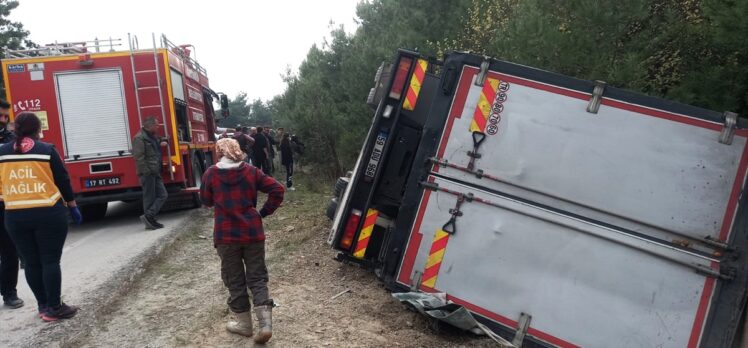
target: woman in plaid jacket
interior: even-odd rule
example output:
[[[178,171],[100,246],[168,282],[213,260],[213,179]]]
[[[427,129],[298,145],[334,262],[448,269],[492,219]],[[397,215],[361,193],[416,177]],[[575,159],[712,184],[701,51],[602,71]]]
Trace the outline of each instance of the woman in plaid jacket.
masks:
[[[222,156],[219,162],[207,170],[202,177],[201,196],[204,206],[215,207],[214,238],[214,245],[221,260],[222,279],[230,294],[227,303],[237,318],[227,324],[227,331],[251,337],[253,333],[249,299],[247,288],[251,291],[259,328],[255,341],[259,343],[266,343],[272,337],[272,311],[273,303],[267,288],[268,274],[265,262],[264,233],[261,219],[272,214],[283,202],[284,190],[282,185],[259,169],[243,161],[246,156],[235,139],[219,139],[216,145],[218,155]],[[256,210],[258,190],[269,195],[261,210]]]

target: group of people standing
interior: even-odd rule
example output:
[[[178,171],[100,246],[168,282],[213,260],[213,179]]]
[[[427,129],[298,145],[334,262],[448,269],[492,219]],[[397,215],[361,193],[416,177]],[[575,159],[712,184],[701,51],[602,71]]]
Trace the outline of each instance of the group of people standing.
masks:
[[[247,162],[262,170],[265,173],[272,176],[275,171],[275,158],[277,153],[280,152],[280,163],[286,171],[286,188],[289,190],[296,190],[293,186],[294,158],[294,152],[299,153],[303,145],[295,139],[281,127],[274,131],[268,127],[243,127],[239,125],[235,129],[233,135],[229,136],[227,130],[222,134],[220,138],[231,138],[237,141],[241,150],[245,153]]]
[[[10,104],[0,100],[0,198],[0,288],[4,305],[11,308],[21,308],[25,303],[17,295],[19,256],[25,261],[25,276],[37,302],[39,317],[48,322],[72,318],[79,309],[61,302],[61,274],[60,261],[70,218],[79,225],[82,220],[64,163],[52,144],[40,141],[41,121],[33,112],[22,112],[15,117],[13,132],[8,130]],[[268,291],[268,272],[265,262],[265,237],[262,219],[272,214],[283,202],[285,188],[262,169],[269,170],[270,148],[276,142],[261,126],[252,132],[216,141],[216,152],[221,159],[203,173],[200,197],[205,206],[214,208],[214,246],[221,261],[221,277],[229,293],[227,304],[236,317],[225,325],[229,332],[254,337],[255,342],[266,343],[272,336],[272,310],[274,303]],[[161,176],[163,168],[161,149],[165,144],[157,137],[158,121],[150,116],[143,121],[142,128],[133,140],[133,154],[144,195],[144,215],[140,217],[149,229],[164,227],[155,218],[167,196]],[[287,168],[287,188],[292,187],[293,157],[289,135],[279,129],[281,163]],[[259,332],[254,334],[248,288],[251,293]],[[269,197],[258,210],[258,192],[266,193]],[[247,159],[251,153],[252,166]]]

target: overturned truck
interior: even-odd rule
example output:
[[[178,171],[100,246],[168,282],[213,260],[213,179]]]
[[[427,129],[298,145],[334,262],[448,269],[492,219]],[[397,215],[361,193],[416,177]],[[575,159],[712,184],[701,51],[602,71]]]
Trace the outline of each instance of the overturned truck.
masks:
[[[730,347],[737,338],[746,296],[748,238],[745,188],[748,136],[744,121],[733,113],[711,111],[566,76],[465,53],[451,53],[440,62],[402,49],[392,64],[381,67],[369,100],[377,112],[347,187],[340,190],[329,243],[340,252],[337,258],[371,268],[391,290],[446,294],[448,300],[467,308],[479,321],[506,338],[524,337],[524,346],[601,347],[657,346],[664,347]]]

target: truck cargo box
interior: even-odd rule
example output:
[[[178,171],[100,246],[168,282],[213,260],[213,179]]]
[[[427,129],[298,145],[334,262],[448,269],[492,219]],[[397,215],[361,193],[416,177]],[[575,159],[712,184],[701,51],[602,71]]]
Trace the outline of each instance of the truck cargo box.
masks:
[[[449,54],[442,64],[408,51],[400,51],[382,99],[348,187],[341,198],[329,242],[341,252],[340,258],[371,267],[394,291],[446,292],[448,299],[467,308],[497,332],[511,339],[518,332],[520,318],[530,319],[526,341],[537,345],[601,347],[659,346],[664,347],[729,347],[733,342],[744,305],[747,278],[745,250],[748,246],[743,191],[746,177],[748,133],[735,114],[710,111],[557,74],[464,53]]]

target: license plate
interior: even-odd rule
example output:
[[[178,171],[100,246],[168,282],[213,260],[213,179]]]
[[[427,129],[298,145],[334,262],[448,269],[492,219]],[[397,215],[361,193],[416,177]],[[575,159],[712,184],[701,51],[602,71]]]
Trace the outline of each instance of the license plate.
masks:
[[[86,188],[90,188],[106,186],[111,186],[120,185],[120,178],[118,177],[104,177],[106,178],[86,179],[85,182],[85,186]]]
[[[377,136],[374,148],[370,157],[370,159],[365,171],[365,177],[369,179],[373,179],[377,171],[379,163],[382,157],[383,153],[383,149],[385,144],[388,137],[388,133],[384,131],[380,131]]]

